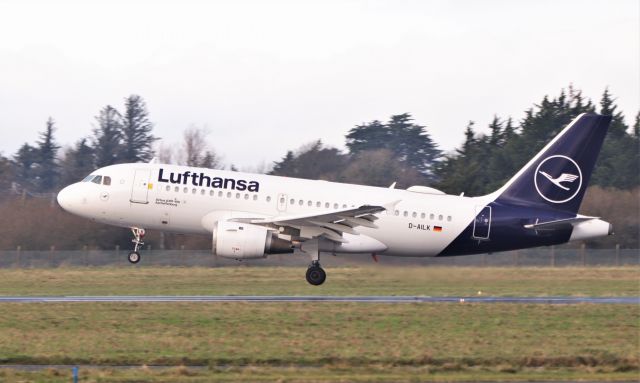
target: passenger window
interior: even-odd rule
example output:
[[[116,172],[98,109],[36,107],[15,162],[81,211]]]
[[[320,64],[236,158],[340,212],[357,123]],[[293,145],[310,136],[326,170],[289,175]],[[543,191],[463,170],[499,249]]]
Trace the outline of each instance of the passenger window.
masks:
[[[192,191],[193,194],[196,194],[197,190],[196,188],[193,188]]]
[[[426,213],[421,213],[421,219],[424,219],[426,215],[424,214]]]
[[[310,199],[307,204],[310,208],[313,204],[313,203]]]
[[[325,203],[325,208],[330,208],[330,203],[328,202]]]
[[[334,209],[338,209],[339,205],[336,203],[334,203]]]
[[[174,189],[175,192],[179,192],[179,188],[177,185]]]
[[[184,187],[183,191],[184,193],[188,193],[188,188],[186,187]]]
[[[219,198],[223,197],[223,192],[221,191],[218,192],[218,197],[221,197]]]
[[[240,199],[241,195],[240,193],[236,193],[236,199]]]
[[[245,200],[248,200],[249,199],[249,195],[247,194],[245,194],[244,197]]]
[[[299,200],[299,204],[301,207],[304,203],[304,201],[303,200]]]
[[[170,191],[170,187],[168,184],[166,187],[166,191]]]
[[[256,201],[258,200],[258,195],[256,194],[253,195],[253,200]]]
[[[201,189],[201,195],[205,195],[206,191],[205,189]]]
[[[209,194],[212,198],[215,194],[216,193],[212,190],[210,190]]]
[[[443,215],[439,215],[438,219],[441,221],[443,220]]]
[[[103,185],[109,186],[110,184],[111,186],[111,178],[109,176],[105,176],[103,179]]]
[[[316,204],[316,207],[320,208],[321,207],[321,203],[319,200]]]
[[[283,204],[285,203],[285,198],[283,197],[280,198],[280,203]],[[270,201],[270,197],[267,197],[267,201]]]
[[[295,200],[293,199],[294,198],[290,199],[290,205],[294,205],[295,204]]]
[[[345,204],[342,205],[343,208],[347,208],[347,205]]]
[[[416,218],[417,217],[417,213],[415,212],[413,212],[412,215],[413,218]]]
[[[435,217],[433,213],[431,213],[429,218],[431,219],[429,220],[434,220]]]
[[[232,193],[230,192],[227,193],[227,198],[232,198]]]
[[[395,216],[399,216],[399,210],[395,210],[394,214]]]
[[[447,221],[451,221],[452,219],[451,215],[450,217],[449,215],[447,218]]]
[[[271,197],[269,196],[267,196],[266,201],[269,202],[271,201]],[[284,203],[284,198],[281,199],[282,203]]]
[[[101,184],[102,178],[102,176],[95,176],[95,178],[93,178],[92,182],[97,184]]]
[[[408,211],[404,211],[403,214],[404,217],[407,217],[408,215]]]

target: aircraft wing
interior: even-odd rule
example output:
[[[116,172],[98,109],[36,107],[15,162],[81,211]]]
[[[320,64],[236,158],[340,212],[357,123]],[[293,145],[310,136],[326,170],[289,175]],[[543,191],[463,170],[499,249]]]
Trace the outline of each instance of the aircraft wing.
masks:
[[[280,227],[285,226],[300,230],[300,239],[317,237],[321,236],[336,242],[343,242],[342,233],[347,233],[356,235],[360,234],[354,228],[360,226],[372,228],[377,228],[374,221],[378,219],[374,214],[387,210],[382,206],[363,205],[355,208],[332,210],[314,214],[288,215],[284,215],[267,218],[248,219],[244,218],[236,219],[232,219],[235,221],[272,227]]]
[[[527,224],[523,226],[528,229],[541,230],[553,230],[568,227],[568,225],[572,226],[576,224],[594,219],[598,219],[598,217],[582,216],[577,216],[577,217],[565,219],[543,222],[541,223]]]

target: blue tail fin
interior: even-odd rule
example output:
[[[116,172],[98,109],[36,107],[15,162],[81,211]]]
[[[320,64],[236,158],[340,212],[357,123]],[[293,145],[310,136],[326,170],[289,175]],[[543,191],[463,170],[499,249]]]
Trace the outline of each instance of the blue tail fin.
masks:
[[[571,213],[577,213],[583,197],[612,117],[593,114],[582,114],[577,117],[500,189],[494,193],[498,195],[496,201],[520,205],[537,205]]]

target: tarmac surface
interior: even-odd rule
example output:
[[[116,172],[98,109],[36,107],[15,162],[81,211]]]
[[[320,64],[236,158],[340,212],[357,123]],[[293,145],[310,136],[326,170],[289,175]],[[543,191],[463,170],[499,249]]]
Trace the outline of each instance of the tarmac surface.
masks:
[[[545,297],[507,297],[473,296],[468,297],[442,296],[1,296],[0,303],[60,303],[93,302],[112,302],[117,303],[134,302],[138,303],[155,302],[198,302],[202,303],[213,302],[279,303],[304,302],[320,302],[373,303],[486,303],[539,304],[640,304],[640,297],[577,297],[567,296]]]

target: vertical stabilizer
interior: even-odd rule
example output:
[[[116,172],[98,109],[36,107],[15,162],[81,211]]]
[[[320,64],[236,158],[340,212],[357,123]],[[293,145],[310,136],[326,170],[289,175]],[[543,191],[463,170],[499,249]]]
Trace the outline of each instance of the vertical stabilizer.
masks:
[[[577,117],[500,189],[494,193],[498,196],[496,201],[520,205],[536,205],[576,214],[579,208],[612,117],[593,114],[582,114]]]

